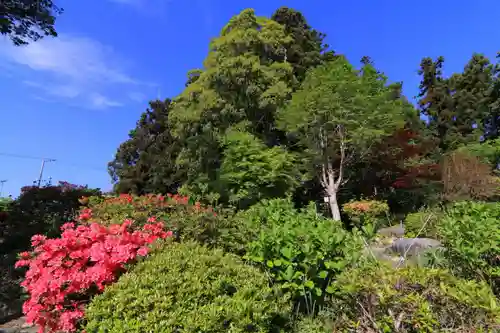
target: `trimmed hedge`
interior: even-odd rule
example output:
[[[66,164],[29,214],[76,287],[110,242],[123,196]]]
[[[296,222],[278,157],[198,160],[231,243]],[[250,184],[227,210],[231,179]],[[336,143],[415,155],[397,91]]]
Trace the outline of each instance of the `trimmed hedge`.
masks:
[[[138,264],[132,271],[122,276],[118,282],[108,288],[104,293],[93,300],[87,309],[86,314],[87,323],[85,329],[86,333],[109,332],[251,332],[279,332],[288,325],[289,301],[269,286],[267,277],[257,269],[246,265],[233,255],[225,254],[220,250],[212,250],[193,243],[176,243],[162,246],[147,260]]]

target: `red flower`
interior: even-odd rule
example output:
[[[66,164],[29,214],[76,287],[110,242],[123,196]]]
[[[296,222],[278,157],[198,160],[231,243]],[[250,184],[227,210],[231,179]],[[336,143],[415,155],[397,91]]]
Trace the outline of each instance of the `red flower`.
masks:
[[[125,269],[125,265],[134,262],[137,257],[147,255],[149,250],[147,245],[159,238],[171,237],[172,232],[165,232],[162,223],[153,223],[145,225],[141,231],[129,232],[129,228],[132,223],[129,219],[122,224],[105,227],[96,223],[76,227],[74,223],[67,223],[62,228],[62,234],[60,238],[52,239],[37,235],[32,238],[33,252],[20,252],[20,260],[16,262],[16,267],[28,267],[25,279],[21,284],[28,291],[29,298],[22,307],[28,322],[40,325],[40,332],[73,332],[77,330],[78,322],[84,317],[84,303],[74,303],[68,304],[67,299],[73,295],[83,295],[92,296],[95,288],[101,293],[106,286],[114,282]]]

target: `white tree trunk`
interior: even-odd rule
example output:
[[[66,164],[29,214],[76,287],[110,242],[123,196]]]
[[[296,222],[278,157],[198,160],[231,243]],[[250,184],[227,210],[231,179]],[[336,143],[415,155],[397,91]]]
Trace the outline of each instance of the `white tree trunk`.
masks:
[[[332,215],[332,219],[336,221],[341,221],[341,218],[339,206],[337,200],[337,193],[334,192],[333,194],[329,194],[328,196],[330,209]]]
[[[331,159],[325,153],[321,173],[321,183],[325,192],[326,197],[328,201],[333,220],[341,221],[340,209],[337,200],[337,196],[339,189],[344,182],[344,165],[346,157],[346,145],[343,128],[339,125],[336,132],[340,140],[340,144],[339,148],[340,152],[340,160],[338,170],[334,170]],[[323,151],[326,151],[327,146],[326,142],[327,138],[321,130],[320,135],[320,146]]]

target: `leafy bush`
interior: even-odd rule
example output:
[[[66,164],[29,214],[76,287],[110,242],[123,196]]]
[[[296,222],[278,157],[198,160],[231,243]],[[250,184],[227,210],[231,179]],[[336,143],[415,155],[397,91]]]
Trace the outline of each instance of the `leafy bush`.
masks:
[[[50,237],[57,237],[60,233],[60,227],[65,223],[73,220],[80,205],[78,199],[83,196],[97,195],[101,192],[96,189],[92,189],[82,186],[73,185],[66,182],[61,182],[56,186],[46,186],[42,187],[32,186],[23,187],[20,195],[10,206],[10,210],[7,218],[5,222],[0,224],[0,237],[3,241],[0,245],[0,252],[7,253],[14,251],[18,252],[27,249],[29,246],[30,240],[33,235],[40,234]]]
[[[250,210],[252,214],[256,212],[254,219],[261,222],[260,230],[255,240],[250,242],[247,247],[247,258],[268,270],[276,282],[286,291],[290,293],[301,309],[310,313],[315,311],[316,307],[321,304],[328,284],[338,273],[358,260],[361,254],[362,244],[359,237],[355,236],[343,229],[339,222],[324,218],[318,215],[313,204],[303,211],[298,211],[294,209],[291,201],[283,199],[268,200]],[[277,204],[285,208],[281,212],[274,209]]]
[[[324,320],[320,317],[303,316],[296,319],[293,331],[297,333],[330,333],[335,332],[328,327]]]
[[[288,193],[292,193],[300,183],[301,175],[297,165],[297,156],[284,148],[279,146],[268,148],[266,144],[257,137],[243,130],[231,127],[225,134],[222,140],[224,148],[224,156],[220,168],[217,189],[221,196],[221,200],[234,204],[241,209],[245,209],[263,199],[282,197]]]
[[[28,267],[26,278],[21,285],[26,288],[29,296],[23,307],[27,322],[39,325],[42,331],[56,332],[61,331],[71,332],[76,330],[78,323],[83,316],[84,305],[92,296],[103,291],[105,286],[115,281],[120,274],[125,271],[126,265],[135,261],[137,256],[146,256],[149,250],[147,245],[159,238],[165,238],[172,234],[163,231],[163,225],[159,223],[146,224],[141,231],[128,232],[130,221],[121,224],[105,227],[95,223],[87,226],[76,226],[72,223],[65,224],[62,228],[61,238],[49,239],[41,235],[35,235],[32,239],[33,251],[20,253],[21,259],[16,263],[16,267]]]
[[[364,230],[371,235],[376,229],[384,224],[383,220],[384,220],[389,212],[389,207],[387,203],[383,201],[371,200],[362,200],[360,201],[351,201],[343,205],[343,212],[347,214],[352,223],[357,227]]]
[[[0,197],[0,223],[1,223],[5,222],[8,216],[8,212],[10,211],[13,200],[9,197],[9,198]]]
[[[485,332],[496,332],[500,327],[500,310],[495,297],[486,283],[459,279],[444,270],[410,267],[395,269],[382,265],[370,264],[345,272],[331,286],[336,295],[330,298],[324,310],[320,315],[324,322],[325,332],[353,331],[360,332],[475,332],[479,330]]]
[[[264,200],[244,211],[240,211],[236,215],[229,218],[226,226],[223,230],[222,239],[222,245],[228,251],[238,254],[242,256],[246,254],[248,244],[259,237],[261,230],[275,224],[280,224],[281,221],[293,218],[298,213],[295,209],[291,200],[285,199],[275,199],[273,200]]]
[[[0,211],[8,211],[10,208],[10,206],[13,201],[13,199],[9,197],[0,197]]]
[[[266,275],[255,268],[244,264],[236,257],[215,249],[211,250],[193,243],[175,243],[161,248],[147,260],[138,264],[133,270],[121,277],[117,283],[111,286],[101,295],[93,299],[86,312],[87,324],[85,328],[87,333],[108,332],[253,332],[277,332],[287,321],[287,315],[290,309],[289,302],[269,286]]]
[[[150,216],[154,216],[160,220],[164,221],[166,228],[173,231],[180,238],[186,240],[194,240],[211,245],[215,245],[225,221],[223,214],[220,216],[210,207],[204,207],[198,202],[191,203],[188,197],[170,194],[166,196],[158,195],[133,196],[128,194],[123,194],[117,197],[98,197],[82,198],[81,203],[86,206],[80,212],[80,219],[88,221],[99,221],[99,223],[106,225],[120,223],[126,219],[130,219],[134,221],[134,225],[140,226],[145,224]]]
[[[450,269],[459,276],[466,278],[483,280],[489,283],[496,294],[500,296],[500,203],[490,203],[472,202],[468,201],[454,204],[448,211],[446,215],[438,226],[438,232],[441,240],[446,249],[444,256],[451,265]]]
[[[420,237],[437,238],[437,224],[442,217],[440,212],[436,211],[420,211],[422,212],[411,213],[407,215],[404,221],[405,235],[407,237],[413,238],[414,237]]]

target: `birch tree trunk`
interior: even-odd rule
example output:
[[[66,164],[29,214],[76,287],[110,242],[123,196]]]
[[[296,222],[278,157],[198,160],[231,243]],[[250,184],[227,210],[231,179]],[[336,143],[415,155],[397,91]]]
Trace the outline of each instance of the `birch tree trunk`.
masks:
[[[333,221],[334,220],[341,221],[340,209],[338,204],[337,195],[340,187],[344,182],[343,176],[344,170],[345,156],[346,146],[344,138],[344,133],[342,127],[338,126],[337,129],[337,134],[340,140],[340,160],[338,172],[335,172],[330,158],[325,153],[325,158],[322,166],[321,183],[327,197]],[[324,150],[327,146],[326,137],[320,133],[321,140],[320,144]]]
[[[333,220],[337,221],[341,221],[341,218],[339,206],[337,200],[337,193],[333,193],[328,196],[330,209],[331,210],[332,218]]]

